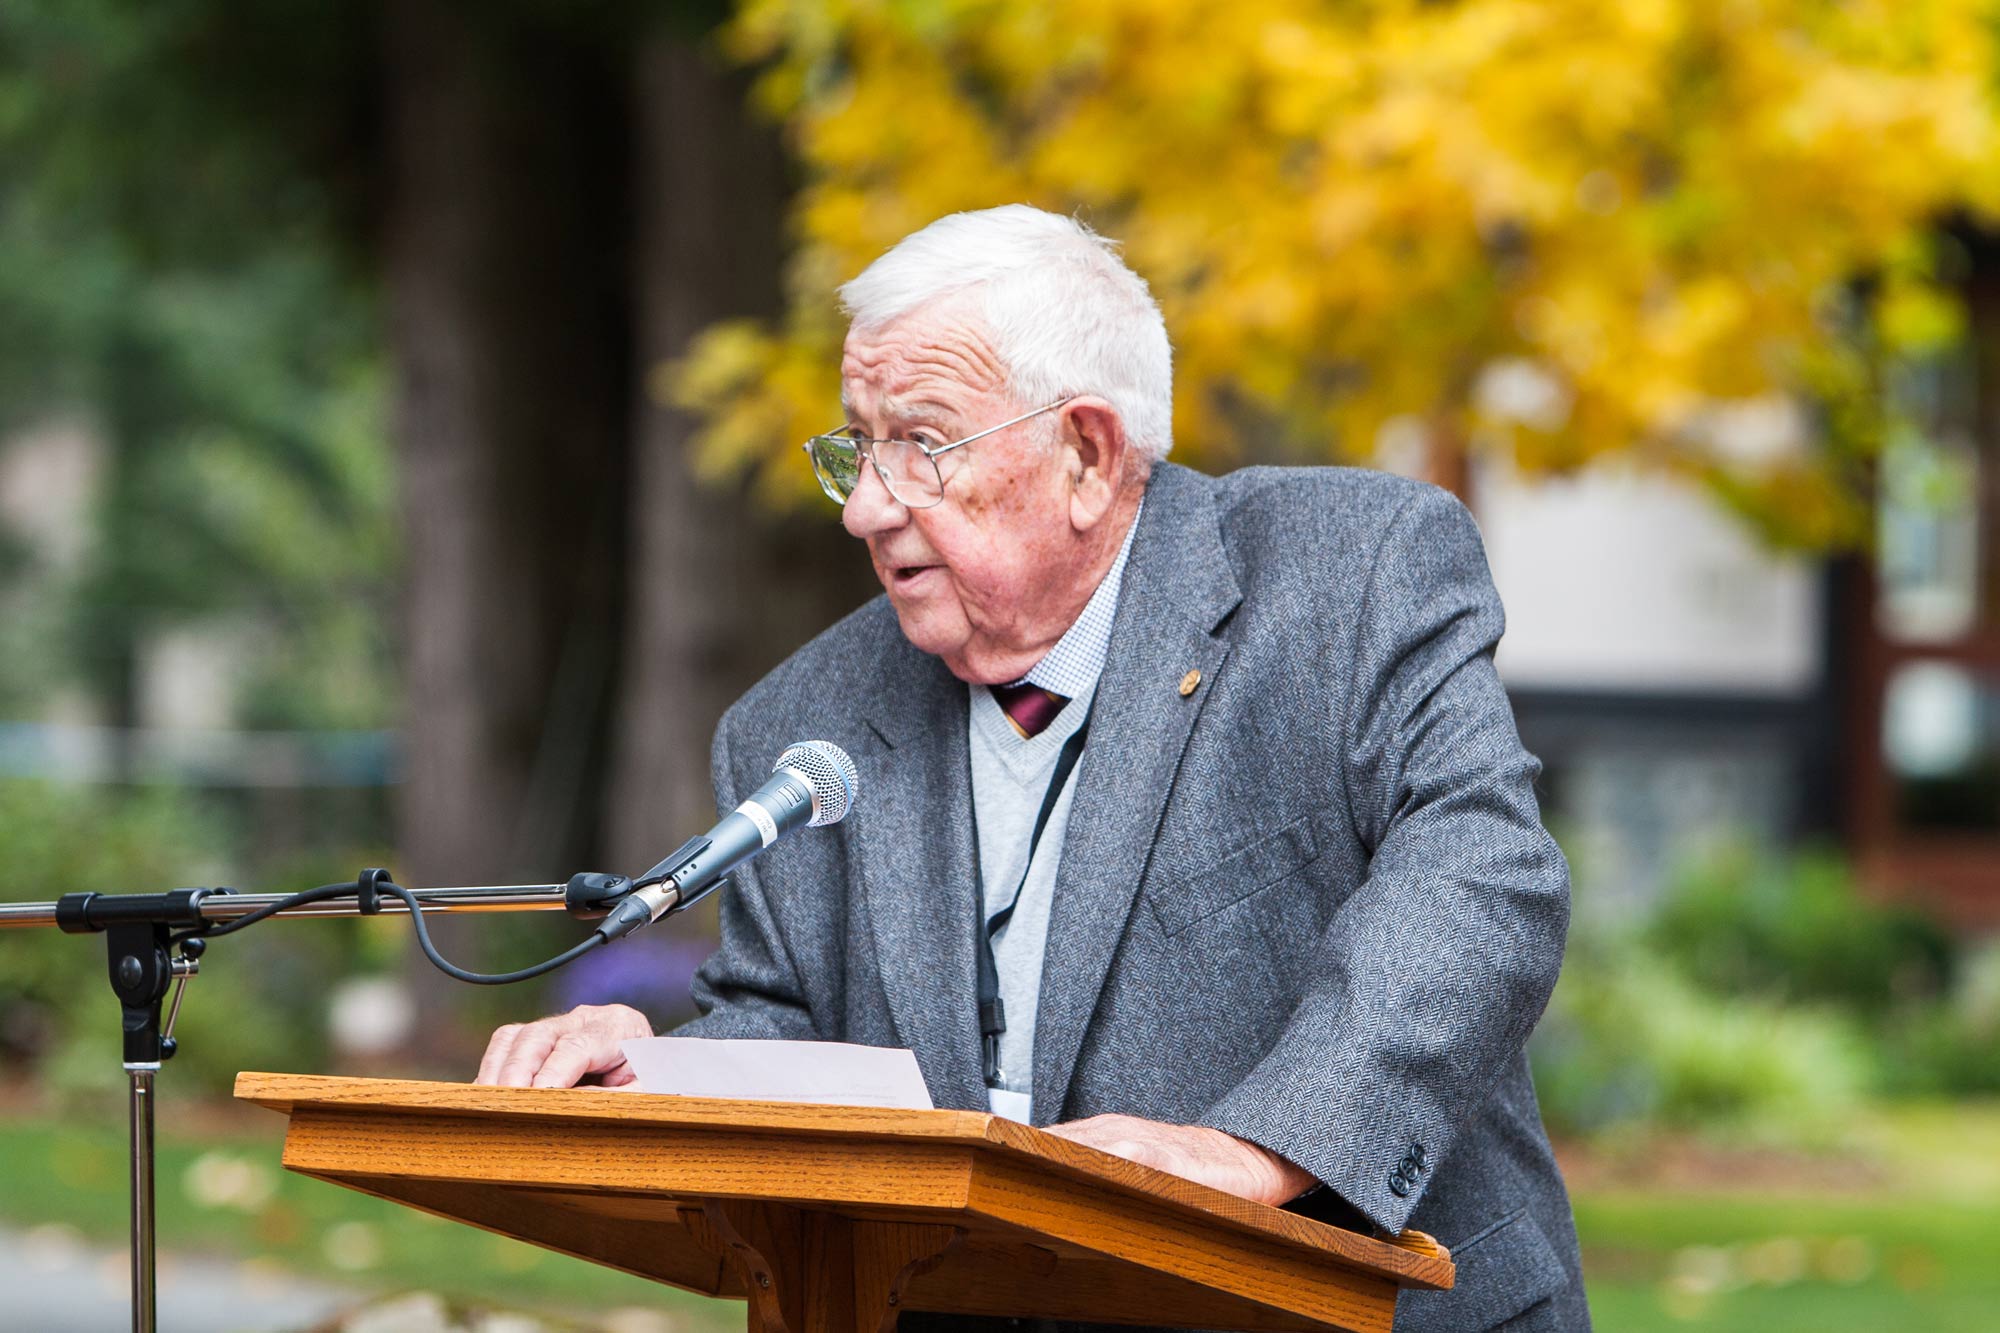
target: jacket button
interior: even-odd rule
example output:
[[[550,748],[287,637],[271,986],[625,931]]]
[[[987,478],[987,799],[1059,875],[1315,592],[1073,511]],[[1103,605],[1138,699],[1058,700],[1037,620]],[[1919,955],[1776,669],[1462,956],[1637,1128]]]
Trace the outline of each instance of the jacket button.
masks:
[[[1428,1164],[1425,1148],[1420,1142],[1412,1145],[1410,1157],[1420,1169]]]
[[[1407,1197],[1410,1189],[1410,1183],[1405,1176],[1399,1172],[1391,1174],[1388,1182],[1390,1190],[1399,1197]]]

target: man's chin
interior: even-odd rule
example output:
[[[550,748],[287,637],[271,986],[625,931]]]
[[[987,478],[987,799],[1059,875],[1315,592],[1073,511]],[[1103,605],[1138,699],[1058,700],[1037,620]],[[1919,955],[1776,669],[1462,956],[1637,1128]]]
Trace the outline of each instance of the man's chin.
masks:
[[[1031,669],[1037,659],[1014,652],[995,652],[987,645],[970,640],[962,635],[940,635],[927,640],[912,632],[905,621],[905,637],[918,649],[940,659],[953,676],[971,685],[999,685],[1018,680]]]
[[[937,617],[926,615],[922,609],[909,609],[896,605],[899,625],[907,641],[920,651],[941,659],[954,676],[973,684],[988,683],[976,673],[975,654],[969,652],[969,637],[963,624],[940,624]]]
[[[949,660],[964,648],[968,635],[962,620],[955,624],[950,622],[957,618],[940,616],[930,607],[920,604],[912,607],[892,593],[890,600],[897,614],[900,628],[905,638],[920,651]]]

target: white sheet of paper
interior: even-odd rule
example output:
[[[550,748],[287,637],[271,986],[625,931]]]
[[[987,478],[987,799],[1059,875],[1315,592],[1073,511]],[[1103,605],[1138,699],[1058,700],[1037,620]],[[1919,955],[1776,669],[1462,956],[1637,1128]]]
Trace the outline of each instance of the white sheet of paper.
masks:
[[[651,1037],[624,1040],[620,1047],[644,1092],[705,1097],[907,1109],[933,1109],[933,1103],[911,1050],[822,1042]]]

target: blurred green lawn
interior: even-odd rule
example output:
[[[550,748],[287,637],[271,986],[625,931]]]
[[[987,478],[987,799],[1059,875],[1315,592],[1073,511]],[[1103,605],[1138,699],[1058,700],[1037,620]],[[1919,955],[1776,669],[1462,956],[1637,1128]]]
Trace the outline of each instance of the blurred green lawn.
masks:
[[[1571,1171],[1593,1316],[1604,1330],[1825,1330],[1829,1333],[1914,1329],[1992,1333],[2000,1321],[2000,1103],[1895,1104],[1870,1110],[1840,1129],[1837,1147],[1808,1155],[1775,1153],[1726,1143],[1636,1145],[1623,1152],[1624,1169]]]
[[[742,1328],[742,1304],[706,1299],[284,1171],[279,1164],[285,1120],[272,1112],[261,1134],[254,1117],[205,1111],[206,1128],[191,1132],[169,1093],[159,1106],[157,1132],[157,1205],[160,1251],[243,1257],[258,1265],[307,1273],[323,1281],[352,1284],[360,1294],[414,1288],[436,1291],[455,1302],[565,1313],[642,1306],[673,1310],[691,1333]],[[67,1226],[91,1241],[122,1247],[128,1238],[126,1128],[122,1121],[0,1115],[0,1220],[22,1229]]]
[[[1599,1154],[1578,1154],[1576,1208],[1597,1325],[1604,1330],[1877,1330],[1910,1328],[1987,1333],[2000,1323],[2000,1104],[1892,1106],[1848,1126],[1839,1153],[1787,1159],[1740,1149],[1629,1146],[1607,1167]],[[284,1172],[278,1166],[283,1121],[187,1113],[168,1097],[160,1111],[159,1208],[163,1248],[235,1255],[371,1289],[422,1287],[461,1299],[570,1313],[636,1304],[673,1309],[695,1330],[740,1328],[740,1305],[706,1301]],[[65,1226],[112,1246],[126,1236],[124,1124],[17,1113],[0,1118],[0,1219],[22,1228]]]

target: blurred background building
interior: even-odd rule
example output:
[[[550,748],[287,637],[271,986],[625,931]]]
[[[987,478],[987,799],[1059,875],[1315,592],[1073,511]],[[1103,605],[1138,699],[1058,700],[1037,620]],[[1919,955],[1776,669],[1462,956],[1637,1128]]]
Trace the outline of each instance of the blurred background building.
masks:
[[[1921,377],[1925,433],[1901,439],[1881,456],[1872,551],[1816,557],[1771,551],[1695,488],[1613,467],[1558,481],[1480,474],[1470,490],[1510,620],[1499,658],[1526,742],[1546,763],[1544,805],[1595,884],[1608,893],[1652,899],[1670,869],[1707,843],[1748,835],[1771,847],[1827,839],[1849,851],[1879,892],[1928,905],[1975,934],[2000,926],[2000,428],[2000,250],[1980,239],[1965,290],[1973,330],[1966,347]],[[1720,423],[1735,450],[1768,454],[1800,451],[1814,428],[1807,405],[1778,397]]]

